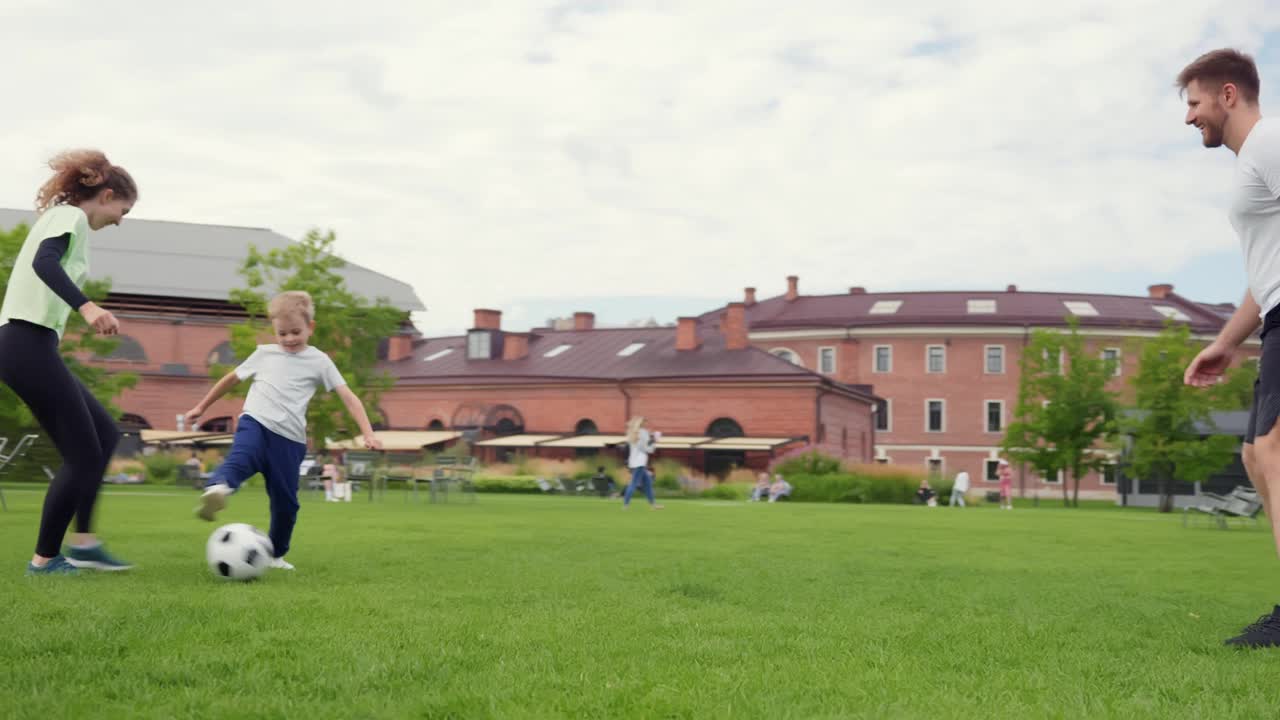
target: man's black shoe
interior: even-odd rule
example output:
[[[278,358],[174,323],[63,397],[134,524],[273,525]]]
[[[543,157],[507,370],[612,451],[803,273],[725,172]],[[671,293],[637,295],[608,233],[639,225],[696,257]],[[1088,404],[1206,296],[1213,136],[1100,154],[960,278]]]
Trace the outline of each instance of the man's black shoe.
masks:
[[[1261,617],[1254,623],[1245,628],[1239,635],[1224,642],[1229,646],[1252,648],[1280,646],[1280,606],[1276,606],[1272,613]]]

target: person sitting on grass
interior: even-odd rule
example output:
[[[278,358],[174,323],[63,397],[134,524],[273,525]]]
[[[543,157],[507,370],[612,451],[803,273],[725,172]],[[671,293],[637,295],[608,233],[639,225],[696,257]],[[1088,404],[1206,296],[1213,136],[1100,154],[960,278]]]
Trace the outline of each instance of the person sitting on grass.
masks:
[[[781,474],[775,474],[774,481],[769,488],[769,502],[773,503],[782,498],[789,498],[792,491],[792,486],[785,480]]]
[[[936,493],[931,487],[927,479],[923,479],[915,495],[916,503],[932,506],[936,506]]]
[[[595,491],[603,498],[613,498],[617,496],[617,489],[616,484],[611,475],[607,473],[605,466],[598,466],[596,474],[591,478]]]
[[[771,485],[770,480],[770,476],[766,471],[759,474],[757,482],[752,491],[750,501],[753,502],[759,501],[768,497]]]

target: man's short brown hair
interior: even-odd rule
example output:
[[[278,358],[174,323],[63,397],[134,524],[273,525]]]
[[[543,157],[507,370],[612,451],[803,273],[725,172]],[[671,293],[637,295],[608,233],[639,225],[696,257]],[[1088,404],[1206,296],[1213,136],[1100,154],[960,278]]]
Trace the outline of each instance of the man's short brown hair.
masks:
[[[1215,92],[1228,83],[1235,85],[1241,98],[1252,105],[1257,103],[1260,90],[1259,74],[1253,58],[1247,54],[1230,48],[1215,50],[1205,53],[1184,68],[1177,77],[1177,87],[1184,92],[1192,81],[1198,81],[1201,86]]]

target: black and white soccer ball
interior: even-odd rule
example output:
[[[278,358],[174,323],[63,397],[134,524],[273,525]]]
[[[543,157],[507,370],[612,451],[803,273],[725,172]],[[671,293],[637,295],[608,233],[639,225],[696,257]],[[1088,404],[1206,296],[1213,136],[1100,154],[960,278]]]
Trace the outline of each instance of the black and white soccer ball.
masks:
[[[274,554],[274,546],[269,537],[256,527],[243,523],[232,523],[220,527],[214,531],[207,542],[206,553],[210,571],[216,576],[223,579],[245,581],[257,578],[266,570]]]

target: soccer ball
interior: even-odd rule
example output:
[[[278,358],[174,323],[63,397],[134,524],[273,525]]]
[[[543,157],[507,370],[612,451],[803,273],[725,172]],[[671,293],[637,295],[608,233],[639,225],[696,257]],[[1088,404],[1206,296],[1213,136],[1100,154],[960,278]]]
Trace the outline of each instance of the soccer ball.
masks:
[[[244,581],[255,579],[265,571],[274,554],[274,546],[269,537],[256,527],[242,523],[232,523],[220,527],[214,531],[207,542],[206,555],[210,571],[219,578]]]

